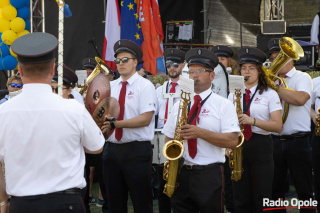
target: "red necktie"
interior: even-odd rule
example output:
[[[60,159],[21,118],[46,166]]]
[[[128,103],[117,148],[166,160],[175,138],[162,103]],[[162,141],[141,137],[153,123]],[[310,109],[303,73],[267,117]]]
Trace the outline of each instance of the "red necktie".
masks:
[[[177,83],[172,82],[171,84],[171,88],[169,92],[170,93],[175,93],[176,91],[175,92],[175,88],[177,84]],[[169,98],[167,101],[165,113],[165,117],[164,124],[165,124],[167,120],[168,110],[168,106]]]
[[[246,125],[248,124],[244,125],[243,124],[244,129],[243,133],[246,141],[248,141],[251,137],[252,136],[252,132],[251,125]],[[251,91],[247,89],[245,89],[246,93],[245,97],[246,105],[248,105],[250,101],[250,95]],[[250,116],[250,106],[247,111],[247,115]]]
[[[122,83],[122,87],[120,93],[118,103],[119,101],[120,108],[120,112],[119,116],[117,120],[123,120],[124,112],[125,101],[126,91],[126,86],[128,83],[129,82],[125,81],[123,82]],[[122,137],[123,133],[123,129],[121,128],[116,128],[115,131],[115,139],[116,137],[117,141],[120,141]]]
[[[195,112],[198,109],[196,117],[192,120],[191,125],[196,125],[197,120],[199,124],[199,114],[201,110],[201,100],[202,100],[200,96],[199,95],[195,95],[194,98],[194,103],[192,106],[188,116],[188,121],[190,120],[192,116]],[[188,146],[189,154],[192,159],[194,159],[197,153],[197,139],[189,139],[188,142]]]

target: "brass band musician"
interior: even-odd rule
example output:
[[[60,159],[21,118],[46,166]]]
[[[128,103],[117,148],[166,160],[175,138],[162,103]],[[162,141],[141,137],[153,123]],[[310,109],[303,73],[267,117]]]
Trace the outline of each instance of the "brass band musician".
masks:
[[[282,109],[279,98],[276,92],[268,86],[266,76],[262,68],[262,64],[266,59],[266,55],[259,49],[252,47],[243,47],[237,52],[240,59],[240,71],[245,80],[245,89],[246,93],[240,99],[242,106],[243,113],[239,115],[239,123],[243,125],[244,129],[243,133],[245,140],[242,146],[243,150],[243,164],[242,162],[243,171],[241,179],[233,182],[234,198],[234,212],[238,213],[263,212],[263,198],[267,198],[271,199],[272,189],[273,167],[273,146],[271,136],[271,132],[280,132],[282,128],[281,109]],[[229,100],[233,100],[235,94],[229,93]]]
[[[211,92],[211,82],[215,75],[213,69],[218,65],[218,58],[213,52],[207,49],[197,48],[189,50],[186,54],[186,61],[189,67],[189,78],[194,79],[194,89],[195,95],[189,106],[189,114],[188,118],[189,124],[182,126],[179,133],[186,141],[183,145],[185,150],[182,156],[185,160],[179,175],[179,186],[176,190],[171,200],[174,213],[178,213],[182,212],[187,213],[201,212],[203,213],[222,212],[224,207],[222,195],[223,187],[223,164],[225,160],[225,148],[234,148],[237,144],[238,133],[240,132],[236,113],[230,101],[216,94]],[[174,138],[177,117],[178,115],[179,103],[176,103],[173,108],[170,114],[162,132],[166,135],[166,142]]]
[[[313,198],[312,173],[311,151],[310,140],[310,114],[311,102],[310,98],[312,91],[312,82],[310,76],[306,73],[296,70],[293,65],[293,61],[290,61],[279,70],[278,75],[285,78],[289,89],[279,86],[278,94],[282,101],[283,107],[285,102],[289,104],[289,110],[287,119],[280,134],[273,134],[274,150],[274,163],[273,196],[274,200],[284,198],[286,191],[287,172],[289,168],[299,199],[306,200]],[[280,51],[279,43],[279,39],[271,39],[268,44],[271,63],[277,57]],[[308,210],[308,212],[313,212],[313,210]]]

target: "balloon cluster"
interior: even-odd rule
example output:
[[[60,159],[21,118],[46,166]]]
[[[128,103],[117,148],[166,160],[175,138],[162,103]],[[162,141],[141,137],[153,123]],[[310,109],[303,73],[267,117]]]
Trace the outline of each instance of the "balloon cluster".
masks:
[[[16,55],[12,51],[10,47],[14,40],[26,34],[31,33],[28,31],[30,28],[30,23],[28,20],[30,16],[30,11],[29,7],[30,3],[30,0],[0,0],[0,70],[12,70],[17,68],[17,62]]]

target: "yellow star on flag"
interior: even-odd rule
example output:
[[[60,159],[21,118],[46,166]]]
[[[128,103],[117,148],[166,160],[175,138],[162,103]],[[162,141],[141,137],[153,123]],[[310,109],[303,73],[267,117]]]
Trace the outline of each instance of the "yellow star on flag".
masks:
[[[138,17],[139,17],[137,13],[134,14],[134,15],[138,21]]]
[[[138,24],[140,23],[137,24],[138,29],[140,29],[142,27]]]
[[[136,40],[140,39],[140,36],[137,32],[136,35],[134,35],[136,38]]]
[[[135,5],[131,4],[131,1],[129,5],[127,5],[129,8],[129,10],[133,9],[133,6]]]
[[[124,1],[121,1],[121,6],[123,6]]]

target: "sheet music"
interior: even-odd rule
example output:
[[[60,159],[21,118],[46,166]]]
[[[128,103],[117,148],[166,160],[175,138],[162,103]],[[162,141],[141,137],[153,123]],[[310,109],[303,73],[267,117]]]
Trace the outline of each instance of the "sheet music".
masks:
[[[180,76],[180,82],[179,87],[180,85],[180,90],[186,92],[186,93],[190,93],[190,100],[193,100],[194,94],[194,80],[192,79],[187,78],[181,75]]]
[[[181,24],[183,25],[179,25],[178,41],[179,40],[191,40],[192,38],[192,26],[194,25],[190,24]]]
[[[75,72],[78,78],[78,85],[82,86],[86,84],[87,76],[87,71],[85,70],[76,70]]]
[[[235,89],[241,89],[241,93],[245,93],[244,76],[229,75],[229,91],[232,93],[236,92],[235,91]]]

